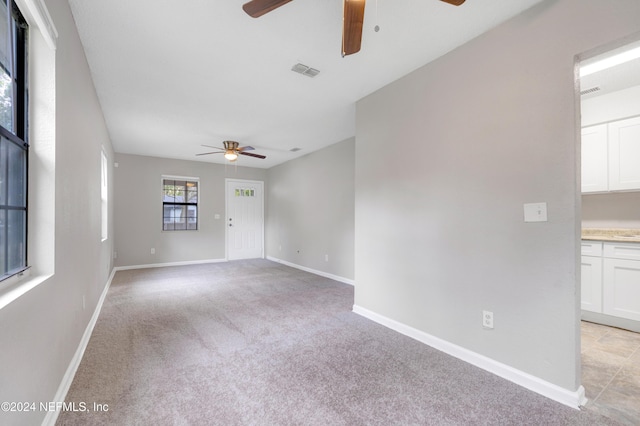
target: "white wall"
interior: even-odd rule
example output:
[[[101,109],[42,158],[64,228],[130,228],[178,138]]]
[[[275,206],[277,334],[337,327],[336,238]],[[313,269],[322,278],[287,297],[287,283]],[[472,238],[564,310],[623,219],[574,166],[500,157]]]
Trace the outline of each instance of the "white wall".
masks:
[[[101,241],[100,157],[103,145],[109,157],[113,159],[113,152],[88,67],[67,2],[63,0],[47,0],[46,5],[58,31],[57,50],[51,50],[32,24],[31,47],[30,135],[31,139],[29,203],[30,212],[29,259],[33,272],[31,279],[14,290],[36,283],[40,284],[0,308],[0,401],[53,401],[109,277],[113,231],[105,242]],[[39,424],[47,413],[39,411],[17,414],[0,412],[0,424]],[[7,303],[6,292],[0,296]]]
[[[574,393],[580,385],[578,259],[580,218],[578,130],[580,126],[574,79],[574,56],[640,30],[640,2],[633,0],[595,1],[549,0],[358,102],[356,145],[356,280],[355,305],[514,368]],[[523,223],[523,203],[548,202],[548,223]],[[482,310],[494,311],[495,329],[486,331],[481,325]]]
[[[323,149],[272,168],[268,170],[269,183],[268,188],[269,202],[266,231],[267,247],[267,256],[345,279],[349,282],[354,276],[354,188],[355,140],[351,138]]]
[[[231,165],[225,165],[194,161],[176,160],[125,154],[115,154],[118,166],[115,170],[115,209],[116,245],[114,249],[117,254],[114,264],[118,267],[193,261],[225,260],[225,178],[244,179],[266,181],[267,170]],[[162,232],[162,175],[195,177],[200,179],[199,207],[199,230]],[[151,248],[155,248],[155,254],[151,255]],[[221,219],[215,219],[215,214],[219,214]]]
[[[636,116],[640,116],[640,86],[635,86],[630,88],[599,96],[587,98],[581,101],[581,122],[583,127]]]
[[[618,193],[596,194],[588,194],[582,195],[582,227],[587,228],[619,228],[640,229],[640,192],[616,192]]]

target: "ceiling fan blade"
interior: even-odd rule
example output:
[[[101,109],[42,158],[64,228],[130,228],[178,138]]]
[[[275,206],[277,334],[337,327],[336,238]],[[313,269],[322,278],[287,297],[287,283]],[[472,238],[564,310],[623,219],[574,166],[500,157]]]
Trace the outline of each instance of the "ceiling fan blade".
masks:
[[[251,153],[245,152],[240,151],[239,154],[253,157],[263,159],[267,158],[266,157],[266,156],[258,154]]]
[[[212,152],[202,153],[196,154],[196,156],[206,155],[215,154],[224,153],[224,151],[214,151],[216,152]]]
[[[449,4],[453,5],[458,6],[462,5],[465,1],[466,0],[440,0],[442,1]]]
[[[238,151],[242,152],[245,151],[250,151],[256,149],[251,146],[244,146],[246,147],[242,147],[238,148]]]
[[[343,28],[342,51],[342,57],[356,53],[360,50],[361,44],[363,24],[365,5],[366,0],[344,0],[343,13]]]
[[[203,144],[200,146],[216,149],[223,150],[223,149],[219,147],[213,146]]]
[[[243,10],[249,15],[254,18],[257,18],[287,3],[293,0],[252,0],[242,6]]]

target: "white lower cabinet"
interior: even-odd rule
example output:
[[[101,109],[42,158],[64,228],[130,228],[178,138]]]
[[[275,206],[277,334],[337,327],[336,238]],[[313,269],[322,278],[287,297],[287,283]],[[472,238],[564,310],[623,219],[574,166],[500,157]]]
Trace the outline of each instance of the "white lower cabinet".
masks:
[[[602,257],[582,256],[581,267],[581,308],[588,311],[602,313],[602,286],[603,282],[602,269]]]
[[[609,315],[615,316],[632,320],[640,321],[640,261],[636,260],[618,259],[613,259],[605,258],[603,261],[603,281],[605,284],[603,287],[603,313]]]
[[[604,314],[636,321],[640,321],[640,243],[625,243],[582,241],[581,282],[581,304],[582,310]]]

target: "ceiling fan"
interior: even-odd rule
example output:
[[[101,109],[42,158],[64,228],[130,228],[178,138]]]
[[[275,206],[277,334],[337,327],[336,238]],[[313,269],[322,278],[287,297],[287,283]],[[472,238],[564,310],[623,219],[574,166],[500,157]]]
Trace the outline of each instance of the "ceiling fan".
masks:
[[[223,143],[224,149],[222,148],[206,145],[201,145],[207,147],[217,149],[218,151],[207,152],[205,153],[195,154],[198,156],[204,155],[217,154],[222,153],[227,160],[231,162],[236,161],[239,155],[244,155],[257,158],[264,159],[266,158],[266,156],[258,154],[247,152],[245,151],[251,151],[255,149],[251,146],[239,147],[239,142],[233,141],[224,141]]]
[[[366,0],[344,0],[343,13],[342,57],[359,52],[361,47],[361,43],[365,4]],[[249,15],[254,18],[259,17],[293,0],[253,0],[243,5],[243,10]],[[463,4],[466,0],[439,0],[452,5],[459,6]]]

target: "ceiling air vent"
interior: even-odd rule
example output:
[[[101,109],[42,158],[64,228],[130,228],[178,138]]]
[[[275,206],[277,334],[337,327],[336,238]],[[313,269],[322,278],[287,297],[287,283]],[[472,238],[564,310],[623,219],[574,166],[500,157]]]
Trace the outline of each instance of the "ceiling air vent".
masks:
[[[291,70],[293,71],[312,78],[318,75],[320,72],[319,70],[312,68],[300,63],[294,65]]]
[[[580,94],[581,96],[592,93],[602,90],[597,86],[595,87],[581,91]]]

